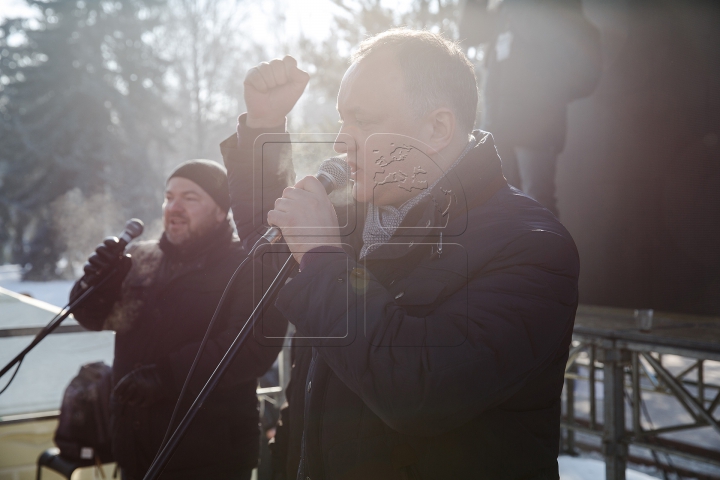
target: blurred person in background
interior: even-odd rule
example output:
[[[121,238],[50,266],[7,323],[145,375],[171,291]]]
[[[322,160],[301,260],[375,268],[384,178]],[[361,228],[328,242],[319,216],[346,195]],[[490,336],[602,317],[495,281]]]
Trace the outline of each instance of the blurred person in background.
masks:
[[[259,466],[257,472],[257,480],[270,480],[272,476],[272,460],[270,446],[273,444],[280,412],[281,405],[277,405],[274,400],[264,396],[260,398],[260,421],[261,429]],[[260,388],[276,387],[280,385],[278,360],[276,361],[270,369],[262,376],[258,380]]]
[[[219,300],[234,271],[246,254],[231,225],[227,175],[222,165],[206,160],[192,160],[178,166],[167,180],[163,208],[164,232],[159,240],[136,242],[128,247],[129,255],[123,256],[116,237],[108,237],[90,258],[85,268],[87,274],[99,275],[116,265],[120,271],[90,297],[74,314],[79,323],[91,330],[112,330],[116,331],[113,370],[114,390],[111,399],[111,430],[113,453],[125,480],[139,480],[143,478],[162,442],[182,387]],[[259,415],[256,394],[257,380],[273,363],[282,345],[249,338],[220,384],[203,406],[162,475],[162,479],[212,479],[249,480],[259,456]],[[252,310],[251,285],[241,277],[234,285],[232,300],[225,303],[189,386],[176,425],[221,359]],[[282,338],[288,324],[272,307],[265,315],[264,334]],[[79,281],[71,292],[71,300],[84,292]]]
[[[558,216],[555,192],[556,159],[564,148],[567,125],[567,106],[571,101],[590,95],[599,80],[602,65],[599,30],[584,17],[581,0],[467,0],[460,25],[460,38],[466,48],[483,44],[487,46],[487,79],[485,93],[484,129],[493,133],[503,164],[503,170],[510,184],[517,187]]]

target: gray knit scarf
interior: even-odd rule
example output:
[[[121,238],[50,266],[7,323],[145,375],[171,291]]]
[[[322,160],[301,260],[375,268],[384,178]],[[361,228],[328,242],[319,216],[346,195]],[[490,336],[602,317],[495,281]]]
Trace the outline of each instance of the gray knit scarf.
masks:
[[[398,228],[411,209],[417,205],[428,196],[434,188],[448,173],[452,169],[466,156],[469,151],[477,145],[478,140],[472,135],[470,135],[470,140],[458,159],[451,165],[449,169],[428,188],[424,190],[414,197],[408,200],[399,207],[387,206],[375,206],[372,202],[368,206],[367,214],[363,234],[363,246],[360,253],[361,260],[384,243],[387,243]]]

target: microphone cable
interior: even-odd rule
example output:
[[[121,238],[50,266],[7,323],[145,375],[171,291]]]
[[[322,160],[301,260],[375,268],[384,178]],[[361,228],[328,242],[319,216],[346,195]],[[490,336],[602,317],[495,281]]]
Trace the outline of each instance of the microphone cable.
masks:
[[[152,465],[157,460],[160,453],[164,448],[169,439],[180,409],[180,405],[189,387],[190,382],[199,362],[227,296],[239,273],[243,268],[248,260],[256,255],[258,249],[266,245],[272,244],[282,238],[280,229],[276,227],[271,227],[257,240],[230,278],[223,292],[200,345],[180,392],[163,439],[153,460]],[[349,168],[344,160],[338,157],[331,157],[322,163],[316,176],[326,190],[328,194],[334,189],[346,187],[349,177]],[[241,333],[252,318],[252,315],[241,329]],[[282,272],[281,268],[272,283],[274,283]]]
[[[21,366],[24,359],[24,355],[23,357],[21,357],[17,364],[17,366],[15,370],[7,384],[0,391],[0,395],[2,395],[8,388],[15,378]]]
[[[209,323],[196,355],[184,382],[177,400],[163,439],[158,449],[153,463],[168,441],[179,412],[181,403],[189,387],[190,382],[209,339],[214,326],[225,302],[226,298],[239,274],[250,258],[254,256],[259,248],[270,243],[261,243],[266,236],[261,236],[255,243],[247,255],[238,266],[229,280],[219,300],[214,313]],[[246,324],[241,330],[245,328]]]

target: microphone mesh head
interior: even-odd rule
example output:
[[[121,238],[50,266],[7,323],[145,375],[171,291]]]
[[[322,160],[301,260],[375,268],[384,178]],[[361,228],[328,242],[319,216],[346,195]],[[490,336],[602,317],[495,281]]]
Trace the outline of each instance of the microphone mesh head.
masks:
[[[134,218],[126,223],[125,227],[125,231],[132,239],[136,238],[142,234],[144,229],[144,224],[140,219]]]
[[[331,157],[321,163],[317,175],[318,177],[323,176],[331,181],[333,185],[333,190],[342,189],[348,184],[350,172],[350,168],[346,161],[337,157]]]

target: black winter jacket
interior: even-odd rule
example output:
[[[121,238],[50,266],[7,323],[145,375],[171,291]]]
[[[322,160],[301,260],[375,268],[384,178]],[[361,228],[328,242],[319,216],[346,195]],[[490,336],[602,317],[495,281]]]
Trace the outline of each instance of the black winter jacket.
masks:
[[[303,390],[305,395],[302,459],[297,478],[322,479],[557,479],[560,398],[577,302],[578,256],[572,237],[549,211],[505,183],[491,134],[474,132],[480,142],[434,189],[428,199],[412,209],[390,241],[358,262],[364,216],[359,212],[355,230],[346,238],[349,251],[319,254],[282,289],[275,305],[297,328],[299,336],[314,337],[313,357]],[[251,222],[244,193],[249,189],[242,171],[252,165],[251,145],[257,133],[240,124],[238,148],[230,138],[222,144],[238,226]],[[284,162],[265,148],[261,170],[264,175],[277,171],[276,182],[263,177],[264,195],[280,193],[286,169],[273,167]]]
[[[75,313],[75,318],[84,326],[92,330],[108,329],[116,331],[113,379],[116,384],[125,374],[140,366],[156,364],[164,375],[167,399],[147,408],[119,405],[111,399],[113,452],[118,463],[131,478],[142,479],[162,441],[181,388],[224,289],[234,271],[246,254],[228,223],[190,252],[181,255],[166,241],[149,241],[130,244],[133,266],[118,291],[104,291]],[[278,342],[256,336],[250,339],[194,421],[161,478],[221,478],[233,472],[254,467],[257,463],[259,444],[259,418],[256,394],[257,380],[272,364],[280,349]],[[252,310],[250,274],[236,282],[195,373],[180,418],[214,369]],[[288,323],[272,308],[264,317],[267,336],[283,337]]]

